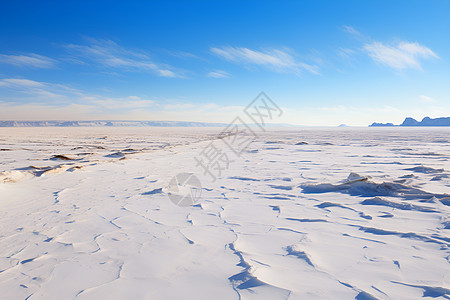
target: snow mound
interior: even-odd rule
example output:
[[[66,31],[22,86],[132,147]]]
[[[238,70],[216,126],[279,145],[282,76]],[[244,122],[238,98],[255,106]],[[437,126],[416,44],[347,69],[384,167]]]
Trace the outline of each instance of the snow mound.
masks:
[[[387,182],[377,183],[369,180],[369,177],[361,176],[355,173],[351,173],[343,183],[339,184],[319,183],[321,184],[304,184],[300,186],[305,194],[316,194],[333,192],[337,192],[347,194],[354,196],[369,197],[386,196],[403,198],[404,199],[416,199],[420,200],[425,199],[431,199],[435,197],[439,199],[449,197],[450,195],[446,194],[434,194],[402,183],[394,182]]]
[[[28,172],[13,170],[14,171],[10,171],[0,172],[0,183],[12,183],[17,182],[26,178],[34,177],[33,176],[33,174],[29,172]]]

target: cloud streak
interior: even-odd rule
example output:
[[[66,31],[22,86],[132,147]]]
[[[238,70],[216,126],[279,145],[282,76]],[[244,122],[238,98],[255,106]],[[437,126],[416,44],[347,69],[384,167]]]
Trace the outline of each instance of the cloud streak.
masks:
[[[292,52],[285,49],[252,50],[252,49],[241,47],[236,47],[226,46],[228,47],[214,48],[209,49],[211,52],[228,61],[238,64],[262,66],[281,73],[294,73],[298,75],[303,71],[307,71],[318,75],[319,68],[317,66],[304,63],[296,60],[292,54]]]
[[[214,70],[216,71],[209,72],[207,75],[207,77],[214,78],[226,78],[230,77],[230,74],[228,72],[220,70]]]
[[[433,98],[425,95],[419,95],[418,97],[424,102],[429,103],[433,103],[437,101]]]
[[[414,69],[422,70],[422,66],[421,64],[425,59],[439,58],[439,56],[429,48],[417,42],[402,41],[398,41],[395,43],[387,43],[375,40],[368,35],[364,35],[353,27],[344,24],[341,29],[362,43],[362,47],[359,49],[339,48],[336,53],[341,57],[347,60],[353,58],[358,54],[364,54],[370,57],[375,62],[388,67],[398,70],[402,70],[411,68]]]
[[[352,26],[344,25],[341,28],[343,31],[349,34],[358,39],[365,39],[366,37],[359,31],[353,27]]]
[[[27,55],[10,55],[0,54],[0,63],[8,64],[19,67],[43,68],[54,68],[56,64],[56,60],[43,56],[32,53]]]
[[[365,44],[363,48],[368,55],[375,61],[379,63],[390,67],[399,70],[410,68],[421,69],[421,60],[431,58],[438,58],[438,56],[430,49],[416,42],[415,43],[405,42],[400,42],[395,45],[387,45],[376,41],[371,43]]]
[[[42,82],[20,78],[5,78],[0,80],[0,88],[2,89],[3,99],[10,99],[10,101],[17,101],[15,99],[20,102],[26,101],[27,102],[37,102],[41,101],[52,102],[59,102],[68,101],[74,97],[80,97],[84,96],[84,93],[78,90],[62,84]],[[12,94],[8,97],[8,92]]]
[[[31,105],[38,103],[45,103],[58,106],[62,105],[73,104],[97,107],[97,109],[103,111],[126,110],[142,108],[147,108],[156,104],[153,100],[143,99],[137,96],[119,97],[108,97],[90,94],[70,87],[65,85],[45,82],[40,82],[27,79],[10,78],[0,79],[0,89],[13,91],[12,97],[3,97],[9,99],[8,103],[15,105],[18,103],[27,103]]]
[[[118,69],[130,72],[134,71],[149,72],[161,77],[184,77],[175,72],[173,68],[170,66],[153,62],[149,55],[140,50],[130,50],[125,48],[110,40],[96,39],[89,39],[90,44],[86,45],[70,44],[64,46],[68,51],[78,59],[90,61],[107,68],[114,69]]]

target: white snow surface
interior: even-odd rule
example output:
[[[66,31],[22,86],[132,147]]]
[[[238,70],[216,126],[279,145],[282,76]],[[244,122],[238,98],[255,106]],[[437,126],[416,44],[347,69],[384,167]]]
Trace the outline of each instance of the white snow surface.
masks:
[[[218,137],[219,128],[0,128],[0,299],[369,299],[450,299],[450,128],[316,128],[272,129],[260,132],[241,157],[235,156]],[[196,205],[182,208],[172,203],[165,192],[171,178],[181,172],[194,173],[202,183],[202,194]],[[229,166],[214,182],[193,159],[212,142],[221,147],[231,160]]]

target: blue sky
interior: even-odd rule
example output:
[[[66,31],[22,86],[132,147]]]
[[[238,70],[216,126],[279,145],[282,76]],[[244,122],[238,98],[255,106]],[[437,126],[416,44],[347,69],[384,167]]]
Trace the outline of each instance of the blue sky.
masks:
[[[137,120],[171,120],[229,122],[261,91],[265,91],[285,112],[279,122],[310,125],[367,125],[374,121],[399,123],[408,115],[416,118],[450,116],[450,1],[171,1],[133,1],[129,3],[109,1],[1,1],[0,6],[0,120],[83,120],[106,119]]]

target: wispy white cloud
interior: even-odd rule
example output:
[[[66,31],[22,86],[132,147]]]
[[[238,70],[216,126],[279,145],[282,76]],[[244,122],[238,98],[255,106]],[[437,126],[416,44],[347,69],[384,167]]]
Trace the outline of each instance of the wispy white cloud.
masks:
[[[72,97],[78,97],[83,96],[83,93],[73,88],[62,84],[58,84],[43,82],[20,78],[5,78],[0,80],[0,88],[7,92],[12,90],[12,96],[8,99],[19,99],[30,102],[49,101],[61,101],[70,99]]]
[[[0,80],[0,86],[13,87],[43,87],[44,85],[43,83],[27,79],[13,78],[6,78]]]
[[[98,64],[104,67],[115,69],[120,69],[126,71],[139,71],[150,72],[158,76],[165,77],[184,77],[175,71],[173,67],[163,64],[158,64],[154,62],[147,53],[141,50],[133,50],[127,49],[110,40],[96,39],[88,39],[89,44],[85,45],[69,44],[64,46],[67,50],[79,60],[87,60]]]
[[[193,104],[190,108],[178,109],[175,107],[166,107],[157,105],[149,107],[127,107],[127,109],[105,109],[93,103],[69,103],[58,105],[40,102],[41,103],[16,103],[2,102],[0,99],[0,120],[143,120],[166,121],[179,121],[218,122],[226,123],[233,119],[240,112],[242,112],[243,107],[229,106],[221,106],[214,104],[207,104],[201,105]]]
[[[348,25],[344,25],[340,27],[342,28],[341,29],[345,32],[352,35],[359,37],[360,37],[364,36],[359,32],[361,31],[359,31],[353,27]]]
[[[207,75],[207,77],[216,78],[226,78],[230,77],[230,74],[228,72],[221,70],[214,70],[216,71],[209,72]]]
[[[40,82],[27,79],[9,78],[4,79],[0,79],[0,90],[10,89],[14,92],[12,97],[3,97],[9,99],[9,103],[22,103],[27,102],[30,106],[39,103],[45,103],[49,105],[58,105],[76,104],[95,107],[99,110],[103,111],[126,110],[151,107],[155,105],[155,101],[136,96],[118,97],[106,97],[85,92],[65,85],[45,82]]]
[[[360,31],[351,26],[343,25],[341,29],[362,43],[362,47],[357,49],[343,48],[339,48],[336,53],[342,58],[349,60],[354,59],[359,54],[364,54],[369,56],[374,61],[397,70],[401,70],[411,68],[421,70],[421,62],[426,59],[435,58],[439,58],[438,55],[429,48],[417,42],[399,41],[395,43],[387,43],[375,40],[369,36],[361,33]]]
[[[424,101],[422,102],[433,103],[437,101],[433,98],[425,95],[419,95],[420,100]]]
[[[345,59],[352,59],[357,53],[357,51],[353,49],[347,48],[345,48],[339,47],[337,51],[336,51],[339,56]]]
[[[20,67],[44,68],[53,68],[56,64],[56,60],[43,56],[31,53],[26,55],[10,55],[0,54],[0,63],[8,64]]]
[[[260,51],[242,47],[236,47],[226,46],[228,47],[214,48],[210,48],[211,52],[231,62],[249,65],[254,65],[266,67],[278,72],[287,73],[294,73],[298,75],[303,71],[307,71],[318,75],[319,70],[318,66],[304,63],[295,59],[293,55],[293,51],[286,49],[272,49],[260,50]]]
[[[204,58],[198,56],[192,53],[184,51],[176,50],[166,50],[165,52],[170,55],[177,58],[184,59],[189,59],[204,60]]]
[[[161,105],[162,110],[173,111],[190,111],[205,112],[218,111],[224,108],[224,107],[219,105],[215,103],[200,103],[180,102],[175,102],[177,103],[172,103]],[[233,107],[233,111],[235,108],[235,106],[225,106],[228,108]]]
[[[387,45],[376,41],[371,43],[365,44],[363,48],[372,59],[377,62],[399,70],[409,68],[421,69],[420,61],[423,59],[434,58],[438,58],[438,55],[436,54],[430,49],[416,42],[415,43],[405,42],[400,42],[395,45]]]
[[[91,106],[87,105],[74,104],[56,105],[45,103],[13,103],[0,101],[0,119],[3,120],[79,120],[100,119],[98,118],[93,118],[92,114],[93,110]]]
[[[368,34],[364,33],[360,30],[355,28],[355,27],[347,25],[342,25],[340,28],[342,31],[349,35],[352,39],[362,42],[366,43],[371,41],[372,40],[370,36]]]
[[[163,105],[163,109],[167,110],[184,111],[196,108],[199,105],[196,105],[192,103],[188,103],[184,102],[185,103],[171,103]]]
[[[201,103],[177,102],[172,99],[158,100],[149,99],[137,96],[111,97],[89,93],[60,84],[45,82],[41,82],[19,78],[0,79],[0,93],[5,96],[0,99],[0,120],[51,120],[55,119],[62,120],[125,120],[175,120],[218,122],[226,122],[236,115],[244,107],[234,106],[222,106],[215,103]],[[6,96],[9,90],[14,91],[11,97]]]
[[[100,106],[102,108],[107,110],[126,109],[147,108],[155,105],[155,101],[143,99],[137,96],[131,96],[120,98],[100,98],[98,96],[94,97],[88,97],[91,99],[90,103]],[[83,100],[88,100],[88,98],[84,98]]]

